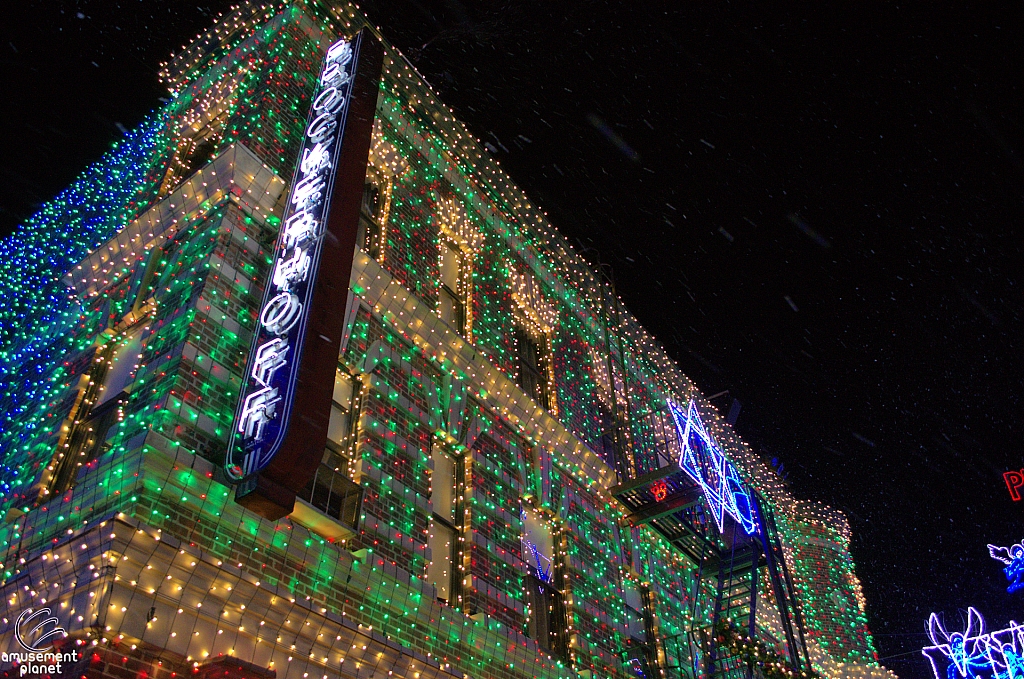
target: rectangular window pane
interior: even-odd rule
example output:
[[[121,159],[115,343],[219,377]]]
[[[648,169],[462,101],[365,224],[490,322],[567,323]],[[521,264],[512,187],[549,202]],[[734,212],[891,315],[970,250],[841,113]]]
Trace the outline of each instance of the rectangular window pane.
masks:
[[[455,477],[456,469],[455,461],[440,448],[434,447],[432,454],[434,468],[431,485],[431,506],[434,513],[451,522],[455,522],[455,491],[456,481]]]
[[[451,595],[453,572],[453,560],[456,534],[454,530],[440,521],[434,520],[431,526],[431,532],[429,542],[432,560],[428,569],[428,579],[435,586],[437,598],[448,602]]]
[[[643,617],[644,604],[641,593],[634,583],[628,580],[623,580],[623,600],[626,606],[627,625],[630,637],[637,640],[642,641],[646,640],[646,632]]]
[[[521,516],[523,523],[523,532],[522,539],[523,559],[529,567],[529,572],[537,578],[545,582],[551,582],[553,575],[552,563],[553,549],[553,541],[550,529],[547,523],[533,510],[523,510]]]
[[[526,581],[529,589],[528,598],[530,605],[530,616],[528,634],[539,643],[542,648],[550,649],[550,626],[549,605],[546,589],[542,583],[532,576],[527,576]]]
[[[565,654],[564,641],[562,637],[565,630],[566,619],[560,595],[554,588],[531,575],[526,578],[528,590],[528,599],[530,603],[530,616],[528,628],[528,635],[537,641],[542,648],[556,653]]]
[[[440,249],[440,277],[441,283],[452,291],[458,293],[460,288],[459,284],[461,264],[460,253],[447,243],[442,243]]]
[[[515,333],[519,373],[519,384],[522,389],[543,407],[548,407],[547,380],[544,370],[544,347],[541,343],[543,339],[534,337],[522,327],[517,327]]]
[[[346,410],[351,410],[353,390],[352,377],[340,371],[336,372],[334,384],[333,401]]]
[[[142,350],[142,339],[145,327],[137,329],[129,338],[112,349],[110,360],[110,367],[106,369],[103,379],[103,386],[100,392],[100,396],[93,407],[97,408],[111,399],[120,395],[130,383],[130,376],[138,362],[138,357]]]
[[[328,433],[328,439],[338,445],[341,446],[345,445],[350,431],[350,414],[336,405],[332,407],[329,424]]]
[[[623,592],[623,599],[624,603],[635,611],[642,611],[643,605],[641,595],[635,584],[628,580],[623,580],[622,586]]]
[[[543,406],[543,403],[541,398],[542,394],[541,384],[539,375],[527,366],[521,366],[520,379],[520,385],[525,392],[532,398]]]
[[[368,217],[373,220],[377,219],[380,207],[380,190],[375,184],[371,182],[364,183],[364,189],[361,207],[361,211]]]
[[[460,313],[459,304],[455,296],[446,288],[442,288],[439,295],[438,315],[451,327],[457,331],[461,331],[459,320]]]
[[[361,487],[342,474],[336,472],[328,466],[321,464],[312,480],[297,496],[325,514],[351,527],[357,526],[361,499]]]
[[[348,468],[348,458],[331,447],[327,447],[322,458],[322,465],[341,473],[345,473]]]
[[[381,227],[377,222],[368,218],[364,215],[360,219],[361,240],[360,244],[363,250],[371,257],[375,259],[379,259],[381,252]]]

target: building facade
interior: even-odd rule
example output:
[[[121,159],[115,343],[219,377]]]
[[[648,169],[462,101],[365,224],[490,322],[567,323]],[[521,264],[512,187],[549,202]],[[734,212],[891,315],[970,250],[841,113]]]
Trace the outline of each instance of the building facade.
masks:
[[[0,307],[1,589],[8,612],[0,625],[0,645],[15,650],[22,613],[47,608],[65,633],[50,640],[67,660],[42,675],[135,678],[183,675],[255,677],[636,677],[779,676],[815,671],[829,677],[889,676],[878,664],[841,513],[796,499],[755,451],[742,441],[598,276],[386,40],[361,189],[350,280],[332,315],[342,321],[331,394],[323,397],[327,440],[310,442],[323,451],[286,516],[271,519],[242,505],[228,450],[252,361],[253,334],[268,315],[261,303],[280,270],[274,261],[304,139],[327,48],[367,25],[353,6],[309,0],[244,5],[200,36],[161,70],[172,99],[1,245],[4,297]],[[12,660],[0,672],[21,673]]]

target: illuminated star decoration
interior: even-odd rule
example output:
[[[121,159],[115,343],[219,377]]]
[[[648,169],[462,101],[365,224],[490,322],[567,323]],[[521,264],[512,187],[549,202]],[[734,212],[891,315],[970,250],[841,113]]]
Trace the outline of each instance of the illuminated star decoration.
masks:
[[[991,544],[987,545],[991,557],[1005,564],[1004,572],[1010,584],[1006,592],[1013,593],[1024,588],[1024,542],[1006,547],[999,547]]]
[[[695,403],[691,400],[685,411],[674,402],[668,400],[668,406],[676,426],[681,443],[681,450],[678,464],[701,488],[719,530],[723,531],[725,514],[729,514],[741,525],[747,534],[753,534],[757,529],[757,523],[749,495],[735,467],[725,456],[704,426],[696,409]]]

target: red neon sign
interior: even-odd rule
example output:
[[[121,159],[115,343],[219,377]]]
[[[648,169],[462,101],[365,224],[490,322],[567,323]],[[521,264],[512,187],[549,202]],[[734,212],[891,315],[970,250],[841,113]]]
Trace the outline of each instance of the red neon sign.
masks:
[[[1007,471],[1003,475],[1011,497],[1013,501],[1021,501],[1020,487],[1024,487],[1024,469]]]

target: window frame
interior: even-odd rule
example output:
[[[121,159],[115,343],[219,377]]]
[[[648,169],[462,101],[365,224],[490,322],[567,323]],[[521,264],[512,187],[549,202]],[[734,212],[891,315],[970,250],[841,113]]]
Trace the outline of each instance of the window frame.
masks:
[[[321,514],[336,521],[353,530],[357,530],[362,502],[363,490],[358,480],[360,473],[359,461],[356,457],[360,426],[359,421],[362,408],[363,383],[359,376],[350,374],[340,363],[335,372],[351,382],[349,401],[347,405],[336,400],[332,393],[332,413],[336,409],[346,413],[348,429],[340,444],[328,437],[322,459],[313,477],[296,497],[308,504]],[[335,497],[334,488],[340,489],[341,504],[331,502]],[[326,498],[322,491],[318,494],[318,490],[327,487]]]
[[[387,227],[390,215],[393,193],[393,179],[390,173],[370,165],[367,169],[360,206],[358,247],[381,265],[385,263],[387,240]],[[376,192],[375,210],[368,206],[366,199],[370,189]]]
[[[526,596],[530,609],[525,631],[541,648],[564,658],[568,656],[569,647],[568,630],[568,612],[564,592],[559,587],[564,582],[565,568],[557,548],[562,538],[560,530],[551,524],[548,516],[525,502],[522,509],[522,543],[524,547],[528,541],[528,522],[527,513],[547,531],[551,553],[550,580],[543,580],[528,555],[524,554],[522,560],[527,569],[524,575],[524,585],[527,589]]]
[[[449,570],[448,599],[437,595],[436,599],[461,610],[463,606],[462,574],[465,569],[463,563],[465,552],[464,498],[466,490],[465,467],[465,459],[440,442],[434,442],[431,448],[431,457],[438,455],[445,455],[452,462],[452,516],[446,517],[439,513],[434,504],[434,489],[437,482],[437,470],[435,464],[431,478],[431,491],[430,504],[431,532],[428,538],[432,554],[431,562],[427,567],[427,578],[439,594],[440,590],[433,579],[435,575],[431,573],[434,559],[434,524],[439,524],[451,533],[452,537],[448,559],[450,565]]]
[[[522,317],[517,317],[513,338],[515,343],[516,383],[528,396],[551,413],[556,413],[555,387],[553,375],[551,336]],[[524,349],[528,346],[533,346],[536,358],[535,364],[528,363],[524,355]],[[526,382],[527,374],[533,378],[533,388]]]
[[[462,337],[469,340],[471,325],[472,283],[472,264],[469,253],[465,250],[453,239],[442,233],[439,240],[438,253],[438,292],[437,313]],[[456,282],[456,289],[452,289],[445,280],[442,262],[445,254],[446,249],[456,258],[457,265]],[[442,296],[450,298],[454,310],[455,322],[454,326],[441,314]]]

